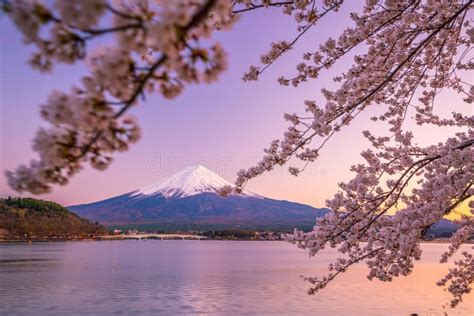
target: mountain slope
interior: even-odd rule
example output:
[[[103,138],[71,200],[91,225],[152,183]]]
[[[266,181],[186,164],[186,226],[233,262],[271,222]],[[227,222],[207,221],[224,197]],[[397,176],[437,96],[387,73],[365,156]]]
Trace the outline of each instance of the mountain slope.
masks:
[[[445,219],[441,219],[440,221],[432,225],[428,231],[426,235],[427,238],[446,238],[451,237],[454,232],[459,228],[459,225],[449,220]]]
[[[110,225],[122,225],[137,224],[152,226],[161,229],[188,229],[231,228],[236,227],[258,229],[291,229],[295,227],[312,227],[317,217],[321,216],[326,213],[328,209],[316,209],[310,206],[292,202],[269,199],[253,193],[245,191],[241,194],[235,194],[225,198],[218,194],[219,189],[226,185],[233,185],[206,168],[201,166],[188,168],[173,176],[137,190],[115,197],[94,203],[72,206],[69,209],[89,219]]]

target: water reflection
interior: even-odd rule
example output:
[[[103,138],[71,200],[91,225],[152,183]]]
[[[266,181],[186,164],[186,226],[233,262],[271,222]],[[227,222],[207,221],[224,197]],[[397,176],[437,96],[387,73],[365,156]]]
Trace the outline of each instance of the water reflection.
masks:
[[[21,314],[33,315],[96,314],[176,314],[199,313],[226,314],[262,314],[377,315],[444,314],[441,304],[450,298],[442,289],[433,285],[448,268],[444,265],[438,265],[439,255],[447,245],[424,244],[423,261],[411,277],[396,279],[393,283],[371,282],[365,278],[366,270],[364,266],[359,266],[344,275],[317,296],[306,296],[307,285],[300,278],[301,274],[312,275],[324,272],[328,263],[336,254],[332,251],[316,259],[307,257],[306,253],[288,244],[281,242],[158,241],[112,241],[108,242],[94,242],[0,245],[0,303],[0,314],[10,315]],[[456,310],[448,310],[450,315],[466,315],[474,310],[472,293]]]
[[[49,261],[53,261],[54,259],[35,258],[22,258],[20,259],[0,259],[0,264],[5,263],[16,263],[33,262],[38,262]]]

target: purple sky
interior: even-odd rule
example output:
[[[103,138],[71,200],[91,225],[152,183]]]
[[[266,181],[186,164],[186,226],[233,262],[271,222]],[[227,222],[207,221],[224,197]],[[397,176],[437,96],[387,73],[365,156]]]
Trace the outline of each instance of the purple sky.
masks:
[[[236,24],[232,31],[216,35],[229,53],[230,67],[215,84],[188,87],[182,95],[171,101],[165,100],[158,95],[151,95],[131,112],[138,117],[142,128],[142,140],[127,152],[116,155],[114,163],[104,173],[87,167],[65,187],[56,187],[51,194],[40,196],[66,205],[96,201],[130,191],[151,183],[191,165],[202,164],[230,181],[235,180],[235,174],[240,168],[250,166],[258,160],[271,140],[279,138],[287,125],[281,116],[285,112],[302,112],[304,99],[320,99],[320,88],[333,87],[332,76],[341,72],[350,64],[352,56],[346,58],[319,79],[302,85],[298,88],[280,86],[276,81],[278,76],[295,74],[294,69],[304,51],[316,49],[329,36],[335,36],[350,23],[347,14],[352,10],[346,7],[336,15],[328,16],[299,42],[296,48],[268,70],[258,82],[243,83],[241,77],[251,64],[256,64],[261,53],[265,53],[273,40],[292,39],[295,33],[295,26],[291,19],[275,10],[249,14]],[[57,66],[52,74],[44,75],[34,71],[25,64],[32,49],[23,45],[20,35],[7,18],[1,17],[0,22],[0,65],[0,154],[0,195],[18,195],[7,187],[4,171],[29,161],[34,155],[30,148],[31,140],[41,123],[37,109],[52,89],[67,90],[86,72],[84,63]],[[359,152],[369,145],[360,133],[367,127],[368,118],[375,110],[360,117],[353,125],[337,135],[324,150],[318,162],[311,165],[303,175],[297,178],[289,175],[284,167],[251,182],[246,189],[272,198],[293,200],[319,207],[336,191],[338,182],[351,179],[350,165],[360,161]],[[445,139],[446,130],[431,128],[422,130],[419,138],[421,142]],[[447,102],[459,99],[447,94],[442,97]],[[386,129],[375,125],[371,129],[382,133]],[[95,42],[99,46],[107,43]]]

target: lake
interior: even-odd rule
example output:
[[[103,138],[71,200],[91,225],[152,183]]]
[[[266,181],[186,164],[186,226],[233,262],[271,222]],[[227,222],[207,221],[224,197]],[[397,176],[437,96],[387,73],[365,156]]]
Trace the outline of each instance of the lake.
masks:
[[[146,314],[205,314],[224,315],[261,314],[284,315],[308,314],[317,315],[409,315],[414,312],[423,315],[443,315],[444,310],[450,315],[472,315],[474,311],[474,296],[472,292],[456,309],[444,309],[440,306],[449,300],[449,295],[434,283],[446,273],[447,265],[438,263],[440,254],[447,248],[447,244],[424,244],[422,259],[411,276],[398,278],[393,282],[368,281],[366,277],[367,270],[364,265],[357,265],[315,296],[307,295],[308,284],[300,278],[300,274],[313,275],[324,272],[328,264],[337,254],[333,249],[316,258],[309,258],[306,252],[286,242],[254,241],[163,241],[154,240],[135,241],[123,241],[35,243],[31,244],[0,244],[0,315],[7,315]],[[463,249],[470,249],[471,245],[464,245]]]

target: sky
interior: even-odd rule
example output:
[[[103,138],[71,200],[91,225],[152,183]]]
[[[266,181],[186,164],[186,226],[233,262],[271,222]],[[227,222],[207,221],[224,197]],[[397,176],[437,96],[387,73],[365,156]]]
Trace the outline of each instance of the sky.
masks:
[[[247,13],[230,31],[217,34],[214,38],[221,42],[229,55],[229,67],[215,84],[188,86],[182,95],[172,100],[165,100],[157,94],[150,95],[130,112],[139,119],[143,138],[127,152],[115,155],[115,160],[106,171],[98,171],[88,167],[73,178],[67,186],[54,188],[52,193],[40,197],[66,205],[93,202],[137,189],[171,175],[189,166],[203,165],[230,181],[235,181],[237,170],[251,166],[262,157],[264,148],[274,139],[280,138],[287,126],[282,113],[303,113],[305,99],[321,100],[320,90],[324,87],[335,87],[332,78],[350,65],[352,56],[348,56],[318,79],[301,85],[297,88],[280,86],[276,79],[282,75],[291,76],[305,51],[314,50],[330,36],[335,37],[352,23],[347,15],[355,8],[346,6],[339,13],[327,16],[299,42],[294,49],[269,68],[257,82],[244,83],[241,78],[250,65],[258,63],[259,56],[267,51],[272,41],[294,38],[296,31],[295,23],[277,9]],[[30,160],[36,156],[31,149],[31,141],[42,122],[39,116],[39,107],[52,89],[68,91],[87,71],[84,63],[56,66],[52,74],[41,74],[33,70],[26,64],[32,49],[22,43],[21,36],[8,18],[1,16],[0,21],[0,141],[0,196],[19,195],[8,187],[4,172]],[[337,190],[338,182],[350,180],[353,176],[349,170],[351,165],[362,161],[359,153],[370,145],[360,133],[367,128],[379,135],[386,134],[387,126],[368,123],[368,118],[379,110],[375,108],[360,116],[352,125],[336,135],[321,153],[319,160],[313,164],[299,177],[290,176],[286,167],[279,168],[250,182],[245,189],[268,197],[295,201],[321,207]],[[417,132],[417,139],[422,143],[436,142],[447,138],[446,129],[426,128]],[[441,96],[441,103],[451,103],[460,98],[448,93]],[[109,44],[106,39],[95,43],[90,49]],[[441,107],[441,112],[450,110]]]

